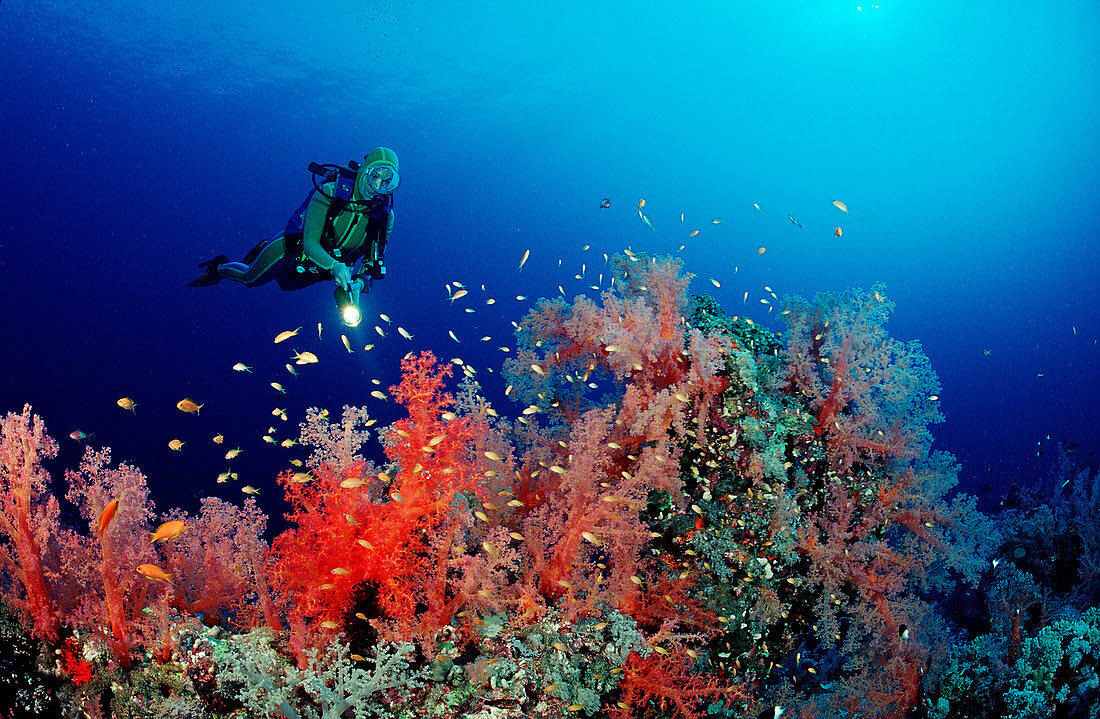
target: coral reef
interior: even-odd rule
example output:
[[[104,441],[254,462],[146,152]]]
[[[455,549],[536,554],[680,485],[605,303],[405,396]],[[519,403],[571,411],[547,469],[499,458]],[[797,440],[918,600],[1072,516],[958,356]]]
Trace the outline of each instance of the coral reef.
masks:
[[[690,279],[675,260],[628,254],[609,261],[616,283],[599,299],[541,301],[519,324],[516,351],[504,369],[518,413],[504,418],[466,381],[457,399],[445,390],[451,369],[425,351],[402,360],[402,381],[389,391],[408,416],[378,430],[386,457],[370,458],[361,451],[374,424],[365,408],[345,407],[340,420],[312,408],[300,428],[309,471],[287,470],[277,478],[289,503],[291,527],[266,544],[266,519],[252,501],[241,507],[208,497],[198,516],[155,513],[141,472],[125,464],[112,468],[109,451],[91,449],[66,480],[84,527],[63,527],[41,462],[56,449],[29,406],[0,425],[1,590],[19,621],[40,643],[23,644],[36,658],[43,687],[53,682],[68,715],[354,717],[759,717],[906,717],[917,707],[942,717],[979,715],[973,697],[1002,692],[1005,710],[1032,717],[1043,702],[1067,704],[1095,698],[1095,612],[1049,620],[1033,616],[1044,595],[1015,563],[987,572],[1006,541],[968,496],[954,495],[958,467],[950,455],[930,449],[939,383],[918,343],[894,341],[884,328],[893,306],[882,287],[784,300],[782,334],[725,313],[711,298],[686,296]],[[981,638],[951,626],[943,600],[981,590],[1008,608]],[[1080,597],[1095,590],[1095,556],[1080,564]],[[153,545],[149,533],[163,520],[188,529]],[[1055,515],[1074,526],[1084,547],[1090,513]],[[1013,533],[1037,543],[1042,532],[1019,519]]]

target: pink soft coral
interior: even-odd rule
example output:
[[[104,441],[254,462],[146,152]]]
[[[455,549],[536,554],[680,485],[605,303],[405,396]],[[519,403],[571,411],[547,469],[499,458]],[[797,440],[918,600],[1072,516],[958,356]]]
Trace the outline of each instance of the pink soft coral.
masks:
[[[143,610],[155,603],[167,601],[165,586],[136,573],[138,564],[162,564],[148,537],[154,513],[144,474],[126,463],[110,468],[110,449],[94,450],[88,448],[78,470],[65,473],[70,488],[67,497],[78,509],[90,528],[94,530],[105,507],[113,500],[119,500],[115,516],[103,533],[89,537],[71,536],[65,554],[67,573],[83,580],[84,588],[80,595],[79,607],[72,618],[73,626],[100,633],[121,666],[130,667],[132,647],[152,642],[158,632],[152,619]]]
[[[852,290],[842,293],[820,293],[811,304],[800,298],[788,298],[786,319],[789,325],[787,356],[791,389],[809,396],[817,420],[814,433],[825,438],[833,468],[842,472],[857,462],[882,464],[896,459],[910,459],[924,455],[931,440],[928,424],[943,421],[934,399],[939,390],[938,380],[916,341],[905,343],[889,337],[884,326],[894,306],[880,284],[869,290]]]
[[[31,406],[25,405],[21,414],[9,413],[0,421],[0,534],[8,538],[12,544],[0,547],[0,575],[4,595],[11,606],[33,625],[33,633],[40,638],[57,639],[59,624],[50,595],[44,570],[44,553],[59,529],[59,508],[56,498],[46,492],[50,477],[41,465],[42,459],[55,457],[58,449],[56,442],[46,434],[44,423],[39,416],[31,414]]]

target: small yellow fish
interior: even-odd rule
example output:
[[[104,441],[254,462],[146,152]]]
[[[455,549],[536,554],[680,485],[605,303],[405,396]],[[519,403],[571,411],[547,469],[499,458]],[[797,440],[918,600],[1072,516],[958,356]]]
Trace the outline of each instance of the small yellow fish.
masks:
[[[689,235],[689,237],[693,237],[699,234],[700,231],[697,229],[695,230],[693,230]]]
[[[516,298],[514,298],[518,301],[524,301],[526,298],[526,296],[522,295],[516,295]]]
[[[227,472],[220,473],[217,478],[217,483],[224,483],[230,478],[231,474],[228,470]]]
[[[716,225],[718,224],[722,224],[723,220],[720,218],[713,218],[711,222]]]
[[[385,394],[377,390],[371,391],[371,396],[377,399],[382,400],[386,400],[387,398]]]
[[[379,316],[381,319],[387,323],[391,323],[391,319],[388,315],[384,313],[380,313]]]
[[[180,451],[184,443],[184,442],[178,439],[172,439],[168,444],[169,448],[175,451]]]
[[[308,351],[302,352],[295,352],[293,358],[296,364],[301,365],[313,363],[317,363],[318,359],[317,355]]]
[[[271,415],[279,417],[282,421],[287,421],[287,417],[285,409],[277,408],[272,410]]]
[[[721,286],[720,282],[717,280],[713,278],[711,278],[711,282],[715,287],[720,288]]]
[[[264,441],[270,444],[275,444],[276,442],[274,438],[270,435],[264,435],[263,438]]]
[[[228,451],[225,455],[225,460],[231,460],[237,457],[243,450],[239,447]]]
[[[297,372],[291,364],[287,363],[285,367],[288,372],[289,373],[294,376],[297,376]]]
[[[281,441],[279,445],[285,448],[289,448],[294,446],[298,443],[294,440],[289,438]]]
[[[880,292],[876,291],[875,290],[874,295],[876,300],[880,302],[881,302],[886,298]]]
[[[307,472],[296,472],[290,477],[290,481],[296,483],[302,484],[307,483],[313,479],[312,475]]]
[[[525,263],[528,259],[530,255],[530,249],[527,249],[524,253],[518,266],[517,269],[521,270]]]
[[[158,566],[151,564],[141,564],[136,567],[136,571],[147,578],[158,581],[164,581],[173,584],[172,579],[172,575],[166,572]]]
[[[252,372],[252,368],[242,363],[239,362],[233,365],[232,369],[239,372]]]
[[[531,364],[531,369],[537,374],[544,376],[546,375],[546,371],[538,364]]]
[[[848,210],[845,203],[841,201],[837,200],[838,201],[833,201],[833,205],[847,214]]]
[[[178,537],[186,530],[191,527],[182,520],[171,520],[160,524],[155,531],[151,533],[150,543],[155,543],[159,541],[165,541]]]
[[[322,334],[322,323],[318,321],[317,326],[317,330],[318,338],[320,341]]]
[[[327,629],[336,629],[340,626],[337,622],[330,620],[326,620],[321,623],[321,627]]]
[[[590,532],[584,531],[586,532],[582,532],[582,538],[591,543],[597,546],[603,545],[600,539]]]
[[[281,384],[277,382],[270,382],[270,386],[277,391],[283,394],[287,393],[285,389]]]
[[[252,495],[258,494],[260,490],[249,485],[246,485],[241,488],[241,491],[247,494]]]
[[[302,328],[299,327],[294,330],[283,331],[276,336],[274,340],[275,343],[280,343],[292,337],[297,335]]]
[[[467,295],[468,291],[464,289],[460,289],[454,293],[450,298],[452,304],[456,300],[461,298]]]
[[[342,342],[346,349],[348,353],[352,353],[353,351],[350,345],[350,342],[345,334],[341,334],[341,338]]]
[[[491,451],[485,451],[484,456],[488,459],[492,461],[502,461],[501,457],[498,453]]]
[[[766,248],[762,246],[758,248],[758,254],[764,254],[766,250]]]
[[[198,414],[203,405],[197,404],[188,398],[184,398],[177,403],[177,409],[186,413],[194,413]]]
[[[127,397],[123,397],[118,399],[116,403],[119,407],[129,411],[134,412],[136,407],[136,403],[131,399]]]
[[[411,340],[414,336],[402,327],[399,325],[398,330],[399,334],[407,340]]]
[[[643,208],[645,207],[646,202],[647,201],[643,198],[639,200],[637,207],[637,211],[640,213]]]

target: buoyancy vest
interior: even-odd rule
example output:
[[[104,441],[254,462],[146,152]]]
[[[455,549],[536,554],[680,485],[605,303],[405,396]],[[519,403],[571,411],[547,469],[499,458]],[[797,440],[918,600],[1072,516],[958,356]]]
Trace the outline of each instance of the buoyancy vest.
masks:
[[[366,253],[368,248],[373,246],[380,247],[386,244],[389,216],[393,206],[393,195],[377,195],[367,200],[354,201],[350,199],[354,188],[359,164],[353,161],[347,166],[310,164],[309,169],[313,175],[313,187],[299,207],[289,218],[284,230],[285,256],[290,261],[301,264],[312,264],[304,252],[303,242],[305,217],[310,203],[318,192],[330,200],[321,237],[322,247],[349,266]],[[364,215],[368,223],[364,240],[356,249],[341,256],[338,246],[342,238],[336,237],[335,218],[350,207],[359,215]],[[334,182],[331,195],[323,189],[323,184]],[[317,179],[320,174],[325,180],[319,185]]]

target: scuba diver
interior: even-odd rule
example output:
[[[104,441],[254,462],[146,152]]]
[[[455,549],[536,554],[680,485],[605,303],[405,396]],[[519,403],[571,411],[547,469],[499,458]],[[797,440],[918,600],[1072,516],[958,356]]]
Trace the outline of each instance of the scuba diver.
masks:
[[[272,239],[263,240],[249,251],[242,262],[230,262],[224,254],[198,265],[204,273],[187,285],[194,287],[215,285],[222,279],[231,279],[251,288],[275,280],[283,290],[296,290],[331,278],[336,284],[335,297],[345,325],[356,326],[361,318],[358,309],[360,293],[370,289],[371,282],[386,277],[383,254],[394,220],[392,195],[400,182],[397,154],[389,148],[377,147],[365,156],[363,166],[353,161],[347,166],[310,164],[314,188],[288,222],[282,234]],[[325,180],[319,186],[318,176]]]

